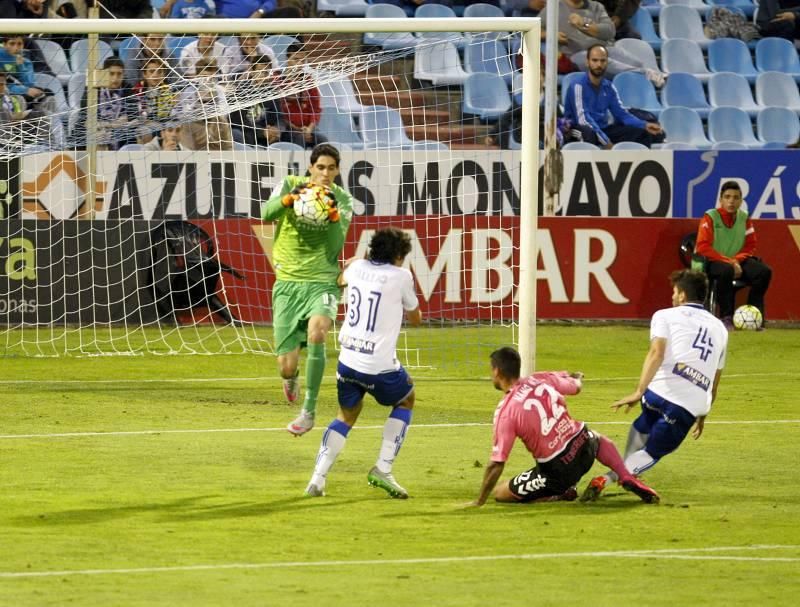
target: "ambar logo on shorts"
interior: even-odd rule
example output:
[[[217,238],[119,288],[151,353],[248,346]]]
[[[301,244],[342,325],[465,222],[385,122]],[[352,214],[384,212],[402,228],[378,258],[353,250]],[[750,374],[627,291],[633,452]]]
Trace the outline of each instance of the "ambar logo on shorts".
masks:
[[[94,186],[94,203],[92,208],[90,198],[91,180],[72,155],[62,153],[53,155],[48,163],[32,181],[22,182],[22,201],[23,211],[32,215],[38,219],[92,219],[96,213],[103,209],[107,183],[103,180],[96,179]]]

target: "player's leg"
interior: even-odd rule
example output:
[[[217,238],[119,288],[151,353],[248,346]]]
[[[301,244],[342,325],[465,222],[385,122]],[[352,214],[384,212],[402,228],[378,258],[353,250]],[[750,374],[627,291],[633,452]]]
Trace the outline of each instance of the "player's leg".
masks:
[[[741,263],[742,271],[742,277],[750,286],[747,303],[756,307],[762,312],[762,317],[765,317],[765,311],[764,298],[770,283],[772,273],[771,268],[759,260],[751,258],[748,258]]]
[[[495,500],[502,503],[531,503],[557,501],[573,501],[577,496],[573,487],[554,483],[552,478],[538,466],[513,477],[507,483],[499,483],[494,491]]]
[[[386,490],[392,497],[404,499],[408,497],[408,493],[395,479],[392,472],[394,462],[404,442],[411,420],[415,399],[413,382],[403,367],[396,371],[375,376],[374,388],[369,391],[380,404],[392,406],[392,410],[385,422],[378,459],[368,474],[368,482],[372,485]]]
[[[660,500],[658,494],[628,471],[614,443],[608,438],[593,431],[597,441],[596,459],[611,469],[622,485],[627,490],[635,493],[644,501],[648,503],[656,503]],[[605,476],[593,478],[581,496],[581,501],[595,501],[605,486]]]
[[[695,422],[696,418],[683,408],[670,403],[660,405],[661,415],[652,427],[645,446],[625,457],[625,467],[637,476],[654,466],[660,459],[676,450],[683,441]]]
[[[272,296],[273,318],[273,333],[279,371],[283,384],[284,395],[289,403],[295,402],[299,391],[298,371],[300,347],[305,335],[305,325],[300,296],[297,292],[297,285],[287,281],[276,281],[273,287]]]

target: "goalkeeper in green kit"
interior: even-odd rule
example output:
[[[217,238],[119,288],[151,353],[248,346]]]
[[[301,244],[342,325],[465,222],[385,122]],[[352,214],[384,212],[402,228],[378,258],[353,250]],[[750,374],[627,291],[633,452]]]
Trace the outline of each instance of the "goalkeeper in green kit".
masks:
[[[306,389],[303,405],[298,417],[286,427],[294,436],[301,436],[313,428],[317,400],[326,362],[325,347],[327,334],[336,316],[341,292],[336,280],[340,273],[339,259],[352,218],[353,201],[349,193],[333,182],[339,174],[340,155],[338,149],[325,142],[312,149],[307,176],[286,176],[281,186],[265,204],[262,211],[262,220],[276,222],[273,251],[276,279],[272,291],[273,328],[276,353],[285,396],[290,403],[296,402],[299,391],[299,355],[301,347],[307,346]],[[309,186],[317,186],[322,198],[326,203],[323,207],[327,217],[321,222],[312,222],[295,213],[295,203]]]

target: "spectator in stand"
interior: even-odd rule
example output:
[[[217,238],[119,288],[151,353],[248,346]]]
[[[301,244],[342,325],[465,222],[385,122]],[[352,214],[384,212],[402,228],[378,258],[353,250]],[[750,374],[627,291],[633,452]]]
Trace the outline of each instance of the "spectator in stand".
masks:
[[[191,77],[195,75],[195,66],[201,59],[212,60],[217,66],[222,62],[225,46],[217,41],[217,35],[213,33],[200,33],[197,40],[192,42],[185,46],[182,52],[179,65],[184,76]]]
[[[191,150],[229,151],[233,149],[233,141],[228,106],[224,90],[217,82],[218,72],[217,63],[213,59],[203,58],[196,63],[196,74],[189,85],[181,91],[176,110],[181,121],[193,119],[195,120],[186,124],[182,131],[181,143],[184,148]],[[195,119],[200,116],[200,120]]]
[[[763,37],[781,37],[793,42],[800,39],[800,2],[796,0],[760,0],[756,16],[758,29]]]
[[[184,149],[180,142],[182,130],[182,125],[177,125],[173,126],[166,126],[149,142],[143,145],[143,149],[151,151],[180,151]]]
[[[0,71],[0,123],[6,123],[24,120],[32,112],[27,109],[27,104],[23,96],[10,93],[7,86],[7,76],[5,72]]]
[[[185,19],[197,19],[216,16],[216,8],[214,0],[167,0],[159,10],[159,13],[162,18]]]
[[[741,189],[736,181],[731,180],[722,183],[718,206],[706,212],[701,220],[697,235],[695,252],[706,258],[704,271],[716,290],[720,318],[730,331],[733,327],[732,319],[735,304],[734,278],[749,284],[748,304],[757,307],[766,319],[764,300],[771,278],[771,268],[755,257],[756,241],[755,229],[746,211],[741,208],[743,201]]]
[[[252,146],[264,147],[281,140],[282,130],[279,104],[274,98],[250,104],[231,114],[231,123],[234,140]],[[265,55],[257,55],[249,69],[237,82],[236,93],[240,101],[252,97],[260,90],[264,89],[273,82],[272,67],[272,59]]]
[[[242,34],[237,37],[237,44],[233,44],[226,46],[223,54],[222,60],[219,64],[221,73],[224,75],[247,72],[256,57],[267,57],[270,61],[270,67],[273,69],[278,69],[279,65],[276,57],[272,49],[267,45],[263,43],[258,35],[254,34]]]
[[[37,19],[47,17],[47,0],[17,0],[13,3],[16,4],[16,18]]]
[[[612,76],[625,71],[636,71],[642,73],[658,87],[663,86],[667,76],[663,72],[645,67],[640,58],[613,45],[616,33],[615,26],[602,4],[593,0],[560,0],[561,5],[559,9],[559,49],[581,70],[587,69],[587,52],[590,47],[600,44],[606,47],[608,54],[608,73]]]
[[[574,81],[567,90],[565,102],[565,116],[572,124],[572,128],[580,131],[584,141],[609,149],[616,143],[622,141],[634,141],[650,147],[654,143],[660,143],[664,138],[663,130],[657,122],[647,122],[635,116],[622,106],[617,92],[610,80],[605,78],[606,69],[608,64],[608,54],[605,46],[597,44],[589,48],[587,55],[589,67],[588,71]],[[608,113],[613,116],[614,122],[609,122]]]
[[[116,150],[123,145],[134,142],[128,132],[129,119],[135,116],[135,108],[131,108],[131,92],[123,87],[124,77],[124,63],[116,57],[110,57],[105,60],[103,68],[106,72],[108,86],[99,88],[97,100],[97,122],[98,132],[96,138],[99,143],[99,149],[108,150]],[[85,128],[87,97],[86,90],[81,100],[82,118],[80,125],[82,133]]]
[[[53,113],[55,106],[49,92],[35,86],[35,75],[32,61],[24,55],[25,39],[20,35],[7,35],[3,41],[3,46],[0,50],[0,69],[7,74],[8,89],[11,94],[22,95],[31,107],[31,109],[38,109],[45,114]]]
[[[227,18],[302,18],[304,15],[301,10],[293,6],[289,6],[278,8],[278,4],[277,0],[216,0],[217,16]]]
[[[137,104],[136,111],[140,125],[139,143],[148,143],[153,137],[153,132],[160,130],[161,124],[171,116],[177,97],[176,93],[166,80],[167,67],[163,59],[153,56],[145,61],[142,71],[143,78],[133,89],[134,99]]]
[[[307,87],[295,93],[284,96],[281,100],[281,112],[286,127],[282,139],[305,147],[312,148],[321,143],[327,142],[327,138],[315,131],[316,127],[320,120],[322,111],[320,97],[320,90],[316,87]],[[281,76],[291,83],[309,78],[308,73],[304,74],[306,67],[307,55],[301,43],[293,43],[286,48],[287,65]]]
[[[137,44],[131,49],[130,58],[126,63],[126,80],[130,83],[135,84],[142,80],[144,64],[150,59],[155,58],[159,59],[163,66],[167,65],[167,61],[166,35],[159,33],[149,33],[137,38]],[[166,71],[164,76],[168,78]]]
[[[146,19],[153,19],[153,9],[150,0],[102,0],[102,2],[98,2],[100,9],[100,18],[125,19],[129,18]]]
[[[80,18],[88,18],[88,10],[86,0],[57,0],[50,4],[48,16],[51,18],[63,18],[67,19]]]
[[[615,27],[615,40],[626,38],[642,39],[640,33],[633,28],[629,22],[640,6],[641,0],[599,0],[604,7],[612,22]]]

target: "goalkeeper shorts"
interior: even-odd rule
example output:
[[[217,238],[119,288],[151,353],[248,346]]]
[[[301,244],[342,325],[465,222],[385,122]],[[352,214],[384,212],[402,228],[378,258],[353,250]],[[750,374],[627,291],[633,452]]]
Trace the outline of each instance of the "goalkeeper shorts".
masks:
[[[308,320],[313,316],[326,316],[332,320],[336,318],[341,291],[339,287],[332,283],[288,281],[276,280],[272,290],[273,329],[276,353],[282,355],[307,345],[307,336]]]

